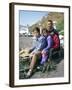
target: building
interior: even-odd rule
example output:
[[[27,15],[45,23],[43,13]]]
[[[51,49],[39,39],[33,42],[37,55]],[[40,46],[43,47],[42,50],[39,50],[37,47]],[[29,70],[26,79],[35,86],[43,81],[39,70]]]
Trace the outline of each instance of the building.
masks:
[[[24,34],[29,34],[29,30],[28,27],[30,26],[26,25],[28,26],[24,26],[20,25],[19,28],[19,34],[23,35]]]

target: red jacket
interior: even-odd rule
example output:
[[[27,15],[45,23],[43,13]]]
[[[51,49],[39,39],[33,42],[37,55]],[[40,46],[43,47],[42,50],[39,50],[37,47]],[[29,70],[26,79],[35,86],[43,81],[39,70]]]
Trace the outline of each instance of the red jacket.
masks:
[[[60,41],[59,36],[57,32],[58,31],[52,30],[52,32],[47,33],[52,36],[53,41],[53,45],[52,48],[56,48],[55,49],[60,47]]]

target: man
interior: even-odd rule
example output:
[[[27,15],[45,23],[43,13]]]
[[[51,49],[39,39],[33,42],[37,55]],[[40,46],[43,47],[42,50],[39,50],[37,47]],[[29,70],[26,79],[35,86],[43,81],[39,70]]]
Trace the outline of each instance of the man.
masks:
[[[35,42],[34,46],[28,51],[32,56],[32,57],[29,70],[26,77],[29,78],[31,75],[33,71],[35,65],[38,59],[36,59],[41,57],[41,51],[47,46],[47,42],[45,38],[45,37],[40,35],[40,29],[37,27],[35,27],[33,31],[33,36],[34,36],[36,40],[34,40]]]
[[[60,48],[60,41],[58,32],[54,29],[52,20],[48,20],[48,24],[47,22],[48,26],[48,34],[51,35],[51,36],[53,40],[53,45],[51,49],[50,48],[50,53],[49,57],[51,58],[51,56],[53,52],[53,51],[61,49]]]

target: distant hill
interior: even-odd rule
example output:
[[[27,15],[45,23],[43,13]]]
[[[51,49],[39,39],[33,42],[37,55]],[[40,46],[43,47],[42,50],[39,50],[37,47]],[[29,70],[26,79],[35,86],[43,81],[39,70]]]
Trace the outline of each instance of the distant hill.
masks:
[[[56,21],[56,27],[58,31],[61,31],[62,30],[63,32],[64,28],[64,14],[59,12],[60,13],[56,12],[51,12],[49,13],[47,14],[49,15],[43,16],[43,18],[41,20],[29,27],[30,33],[32,31],[34,27],[38,26],[39,28],[39,23],[40,23],[42,28],[45,28],[43,27],[47,28],[48,27],[47,24],[48,19],[49,20]],[[61,33],[64,34],[64,32]]]

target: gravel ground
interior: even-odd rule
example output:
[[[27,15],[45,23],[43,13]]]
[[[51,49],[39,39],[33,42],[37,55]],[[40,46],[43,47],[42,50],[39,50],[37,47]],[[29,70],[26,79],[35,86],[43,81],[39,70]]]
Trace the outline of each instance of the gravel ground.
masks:
[[[48,78],[59,77],[63,77],[64,75],[64,59],[63,58],[59,60],[61,61],[58,63],[57,64],[56,70],[54,70],[47,72],[43,73],[40,71],[34,73],[31,78]],[[19,49],[29,47],[33,46],[32,45],[32,37],[27,37],[21,36],[19,39]],[[23,71],[22,73],[21,71],[19,76],[21,80],[22,78],[23,80],[24,76]]]
[[[22,38],[22,35],[19,39],[19,48],[27,48],[28,46],[28,48],[32,46],[32,37],[25,37],[23,36]]]

